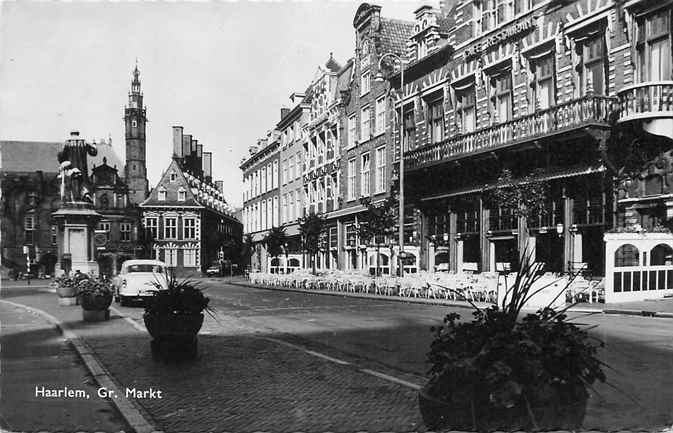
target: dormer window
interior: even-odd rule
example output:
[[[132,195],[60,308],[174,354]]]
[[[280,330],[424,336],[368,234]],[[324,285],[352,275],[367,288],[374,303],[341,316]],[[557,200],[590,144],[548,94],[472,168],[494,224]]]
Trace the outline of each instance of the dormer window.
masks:
[[[427,45],[424,39],[420,39],[417,44],[417,56],[419,60],[427,55]]]
[[[166,201],[166,190],[162,188],[158,190],[158,200],[161,201]]]
[[[186,191],[184,188],[180,188],[178,191],[178,201],[180,201],[182,202],[186,200]]]

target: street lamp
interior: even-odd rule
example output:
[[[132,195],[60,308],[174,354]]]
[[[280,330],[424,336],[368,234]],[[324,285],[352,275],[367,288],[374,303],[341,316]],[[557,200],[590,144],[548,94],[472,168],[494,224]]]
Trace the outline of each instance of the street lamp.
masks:
[[[399,120],[400,147],[399,176],[399,262],[400,276],[403,276],[404,270],[403,264],[404,252],[404,145],[403,141],[404,137],[403,123],[404,115],[404,63],[402,57],[392,52],[389,52],[380,57],[378,64],[378,71],[375,77],[375,81],[379,82],[383,82],[384,78],[381,72],[382,60],[389,56],[398,61],[400,65],[400,115]]]

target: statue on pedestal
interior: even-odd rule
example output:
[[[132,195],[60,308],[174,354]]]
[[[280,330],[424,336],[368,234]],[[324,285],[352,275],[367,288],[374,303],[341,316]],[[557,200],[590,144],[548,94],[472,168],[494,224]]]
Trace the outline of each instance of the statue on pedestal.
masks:
[[[82,201],[93,202],[90,195],[91,191],[88,178],[87,155],[93,156],[97,155],[97,149],[95,144],[90,144],[79,138],[79,132],[72,132],[70,140],[66,140],[64,147],[58,154],[58,160],[60,164],[61,196],[61,201]]]

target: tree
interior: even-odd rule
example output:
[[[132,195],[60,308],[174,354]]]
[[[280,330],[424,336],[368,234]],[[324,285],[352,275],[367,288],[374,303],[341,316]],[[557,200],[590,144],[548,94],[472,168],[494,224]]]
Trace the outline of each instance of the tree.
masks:
[[[250,266],[250,261],[254,251],[254,243],[252,234],[247,233],[244,238],[241,250],[241,257],[242,261],[245,266]]]
[[[379,241],[380,238],[384,238],[388,235],[394,234],[395,230],[396,209],[397,201],[391,193],[384,201],[374,204],[369,197],[365,197],[360,200],[361,204],[366,207],[366,211],[360,219],[360,223],[358,227],[358,234],[361,240],[365,241],[367,240],[375,245],[376,249],[376,265],[375,274],[377,277],[380,273],[379,268],[380,268],[379,257],[381,243]]]
[[[154,259],[154,249],[153,251],[154,237],[150,228],[140,226],[138,232],[137,248],[139,252],[139,258],[148,259]]]
[[[311,266],[313,274],[316,274],[315,265],[315,255],[318,251],[320,246],[320,236],[323,231],[324,225],[324,220],[322,216],[312,212],[299,219],[299,230],[301,234],[303,248],[307,253],[311,262]]]
[[[287,238],[284,227],[280,226],[281,227],[272,227],[265,238],[264,241],[267,246],[267,251],[270,257],[276,258],[283,252],[284,248]]]
[[[535,179],[540,173],[537,169],[533,175],[526,176],[515,182],[511,170],[503,169],[497,181],[497,186],[492,189],[482,191],[487,205],[499,207],[510,210],[513,216],[527,218],[532,215],[546,215],[548,211],[547,204],[549,197],[549,186],[548,182]]]

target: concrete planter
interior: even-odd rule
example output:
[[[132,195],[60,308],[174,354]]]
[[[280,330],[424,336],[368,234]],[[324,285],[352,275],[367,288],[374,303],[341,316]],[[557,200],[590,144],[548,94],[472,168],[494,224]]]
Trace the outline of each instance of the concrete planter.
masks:
[[[69,306],[78,305],[78,297],[74,296],[70,297],[60,297],[58,298],[58,302],[59,306]]]
[[[586,411],[588,394],[582,386],[571,388],[562,393],[556,392],[550,393],[544,403],[531,402],[530,414],[524,403],[520,403],[509,409],[501,408],[488,408],[484,405],[476,405],[472,407],[469,401],[447,402],[432,396],[427,385],[419,391],[419,407],[425,426],[432,430],[489,431],[537,431],[560,430],[575,431],[581,427]],[[532,421],[531,414],[536,421]]]
[[[82,309],[83,316],[83,320],[87,322],[97,322],[109,320],[110,316],[110,312],[109,309],[101,310],[88,310]]]

